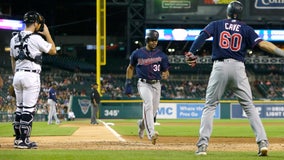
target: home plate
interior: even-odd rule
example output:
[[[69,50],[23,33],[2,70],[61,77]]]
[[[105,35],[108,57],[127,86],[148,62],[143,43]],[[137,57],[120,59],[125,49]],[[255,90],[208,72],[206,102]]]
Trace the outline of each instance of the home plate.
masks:
[[[108,122],[108,123],[105,124],[109,126],[114,126],[116,124],[112,123]]]

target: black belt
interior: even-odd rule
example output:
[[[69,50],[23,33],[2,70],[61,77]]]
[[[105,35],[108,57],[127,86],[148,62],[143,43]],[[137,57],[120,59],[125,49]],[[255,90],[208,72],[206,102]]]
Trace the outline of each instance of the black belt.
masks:
[[[27,72],[40,73],[40,70],[32,70],[20,69],[16,69],[16,72],[21,71]]]
[[[160,82],[160,80],[151,80],[139,78],[139,81],[144,82],[150,84],[154,84]]]

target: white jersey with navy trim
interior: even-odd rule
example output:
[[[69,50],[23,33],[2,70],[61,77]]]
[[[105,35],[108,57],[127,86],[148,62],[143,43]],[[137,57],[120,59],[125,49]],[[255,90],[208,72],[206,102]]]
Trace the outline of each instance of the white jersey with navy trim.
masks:
[[[40,35],[36,34],[32,34],[32,32],[28,31],[21,31],[20,33],[23,39],[26,35],[31,34],[27,40],[23,43],[24,46],[28,46],[23,48],[26,53],[27,49],[30,53],[30,55],[29,56],[34,59],[36,56],[40,56],[43,54],[41,53],[46,53],[51,49],[52,45],[43,39]],[[20,69],[37,70],[41,70],[41,65],[26,59],[24,60],[17,60],[16,63],[15,70]],[[10,43],[11,48],[10,52],[10,56],[16,57],[19,53],[19,48],[18,48],[14,46],[20,45],[21,42],[19,41],[18,34],[16,34],[11,40]]]

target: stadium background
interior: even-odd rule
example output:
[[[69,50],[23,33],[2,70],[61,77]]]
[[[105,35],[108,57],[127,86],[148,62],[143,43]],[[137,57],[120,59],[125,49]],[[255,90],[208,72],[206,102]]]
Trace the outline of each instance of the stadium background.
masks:
[[[135,111],[141,102],[134,83],[133,88],[136,94],[130,98],[123,95],[126,68],[128,64],[128,55],[135,49],[144,45],[144,33],[147,28],[174,28],[197,29],[203,28],[210,21],[225,17],[225,8],[229,0],[212,1],[208,0],[199,1],[195,0],[181,0],[178,4],[189,5],[185,7],[181,7],[166,0],[157,1],[145,0],[107,0],[107,27],[107,64],[101,67],[101,90],[103,102],[102,107],[111,108],[99,111],[102,117],[107,111],[109,115],[104,118],[139,118],[141,113]],[[96,80],[96,53],[95,49],[96,23],[96,1],[84,0],[78,2],[74,0],[64,1],[49,0],[40,4],[33,0],[22,1],[10,0],[4,0],[0,6],[2,14],[0,18],[21,20],[24,13],[29,10],[36,10],[44,16],[57,45],[61,47],[57,56],[43,56],[42,89],[38,105],[38,120],[46,120],[47,107],[46,102],[46,93],[49,83],[55,81],[59,83],[58,94],[60,99],[61,107],[58,111],[60,118],[64,119],[69,109],[72,97],[85,99],[84,96],[89,96],[91,85]],[[189,102],[198,105],[203,102],[208,78],[211,70],[210,53],[210,41],[206,42],[199,54],[199,64],[194,68],[190,68],[179,59],[188,49],[193,41],[172,41],[159,41],[159,47],[167,53],[172,61],[171,76],[168,81],[163,81],[162,101],[166,106],[159,113],[167,114],[167,109],[171,111],[178,106],[171,107],[168,103],[174,103],[179,106]],[[283,73],[284,69],[282,58],[274,57],[256,49],[249,52],[248,57],[250,63],[246,63],[248,76],[252,87],[254,99],[263,106],[271,103],[270,110],[281,113],[273,118],[283,118],[284,109],[281,105],[283,99],[284,87]],[[262,7],[259,0],[252,1],[241,1],[247,6],[242,19],[256,29],[283,29],[283,10],[274,7],[283,7],[283,3],[265,8]],[[1,121],[11,121],[14,108],[14,99],[7,94],[8,88],[12,81],[12,74],[9,53],[7,49],[11,35],[11,30],[0,29],[1,37],[0,43],[1,55],[0,68],[5,84],[0,92],[1,116]],[[220,108],[227,113],[220,112],[219,118],[232,118],[230,114],[234,103],[235,98],[229,90],[224,95]],[[120,117],[113,116],[125,108],[130,109]],[[275,41],[274,43],[283,48],[283,41]],[[75,112],[82,112],[84,117],[89,117],[89,111],[84,114],[82,109]],[[171,118],[172,115],[160,115],[165,118]],[[228,105],[230,109],[225,110]]]

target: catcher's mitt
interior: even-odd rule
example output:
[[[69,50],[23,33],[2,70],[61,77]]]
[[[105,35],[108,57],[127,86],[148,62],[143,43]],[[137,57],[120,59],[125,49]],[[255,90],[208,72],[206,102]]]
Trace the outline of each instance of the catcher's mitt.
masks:
[[[185,60],[188,65],[192,67],[195,67],[197,60],[197,55],[196,57],[193,53],[189,52],[185,52]]]
[[[9,95],[13,97],[16,97],[13,85],[10,85],[8,89]]]

